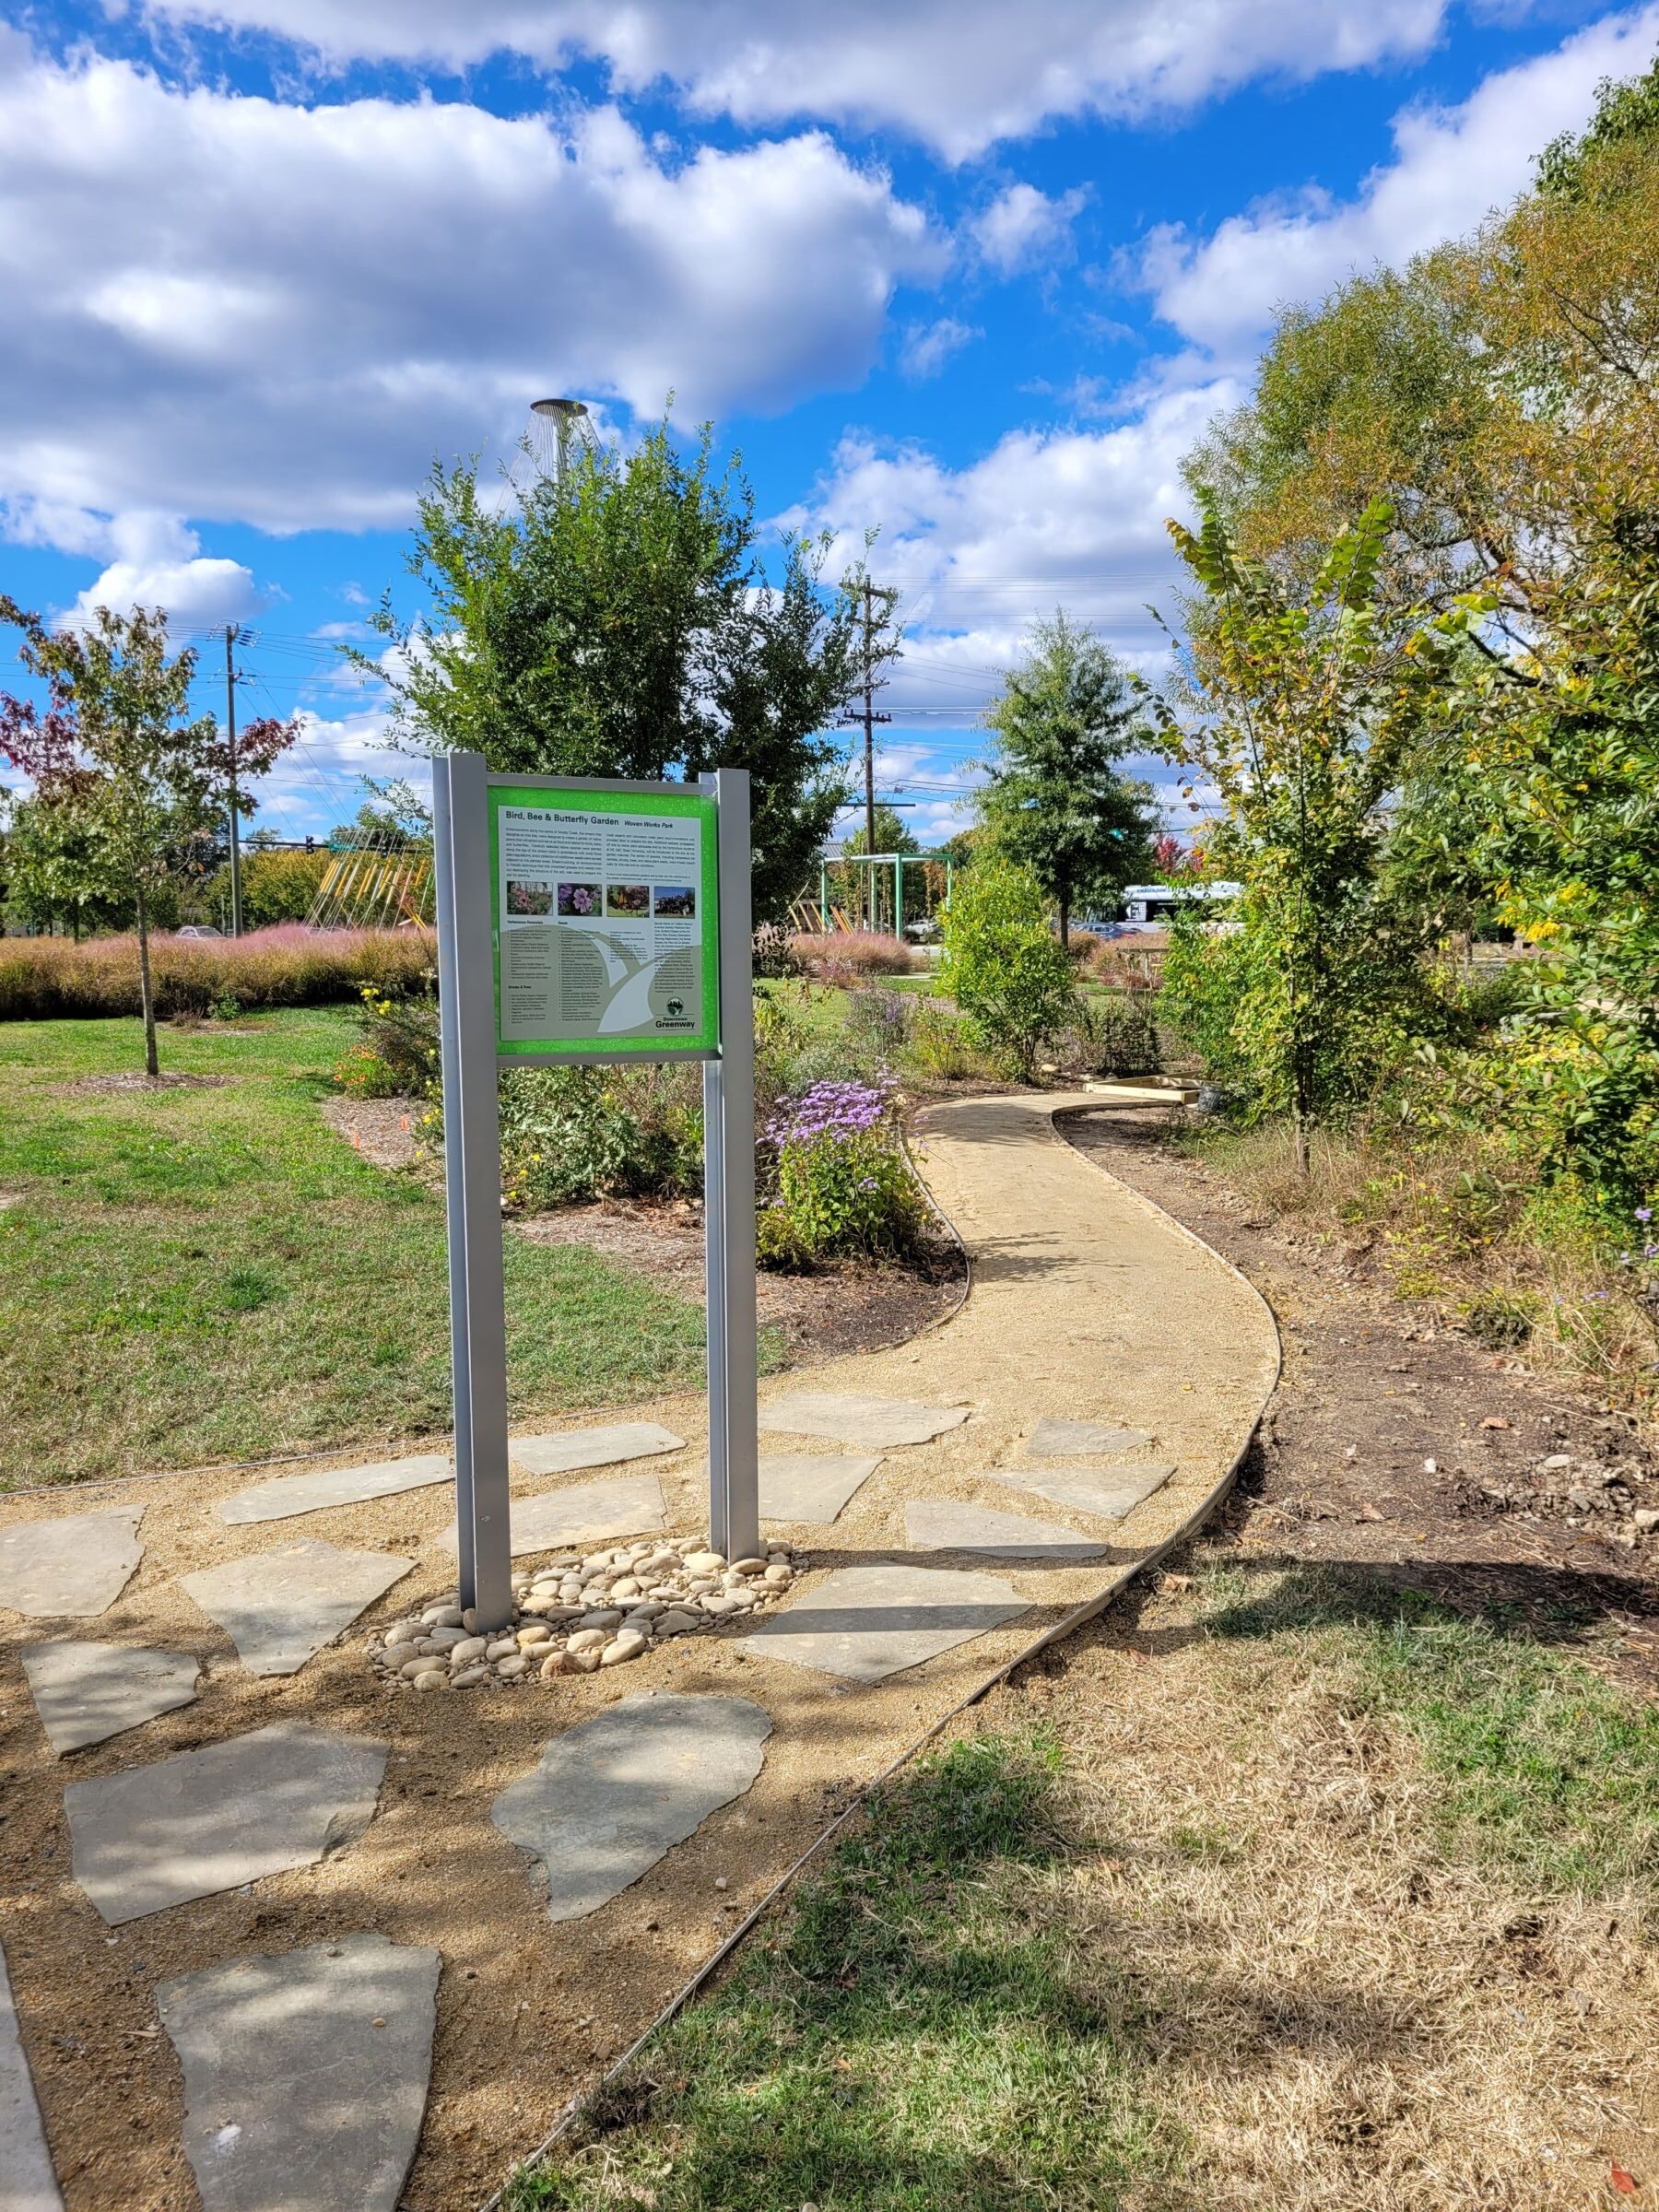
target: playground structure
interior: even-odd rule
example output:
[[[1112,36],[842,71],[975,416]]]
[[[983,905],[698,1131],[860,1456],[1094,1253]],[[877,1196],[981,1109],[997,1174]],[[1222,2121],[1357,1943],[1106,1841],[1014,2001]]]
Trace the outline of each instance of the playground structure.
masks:
[[[908,917],[912,923],[929,919],[947,901],[954,885],[955,859],[947,850],[825,856],[820,859],[818,900],[803,897],[791,909],[792,926],[806,934],[822,935],[866,930],[902,938]],[[846,886],[849,895],[839,900],[831,896],[831,878],[842,871],[868,871],[862,879],[853,874]],[[912,905],[906,909],[906,868],[911,871]]]

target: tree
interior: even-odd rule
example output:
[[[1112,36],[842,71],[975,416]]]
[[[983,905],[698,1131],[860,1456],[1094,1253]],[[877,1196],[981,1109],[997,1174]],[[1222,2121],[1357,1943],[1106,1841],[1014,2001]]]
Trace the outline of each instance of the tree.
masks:
[[[400,731],[425,749],[478,749],[499,771],[693,781],[718,764],[746,768],[752,777],[756,919],[780,915],[806,880],[846,792],[840,741],[825,734],[851,688],[858,618],[849,591],[826,594],[820,578],[828,540],[783,539],[777,577],[769,579],[759,559],[752,495],[735,461],[717,474],[709,427],[687,457],[663,422],[626,456],[608,448],[582,449],[560,476],[515,489],[499,512],[480,498],[475,466],[433,470],[407,565],[429,595],[429,613],[410,626],[382,608],[379,627],[403,649],[404,672],[391,678]]]
[[[1383,801],[1397,783],[1479,605],[1402,618],[1386,606],[1378,581],[1391,511],[1380,500],[1332,545],[1305,591],[1240,552],[1214,498],[1202,496],[1200,532],[1171,523],[1171,535],[1209,605],[1209,618],[1186,653],[1177,701],[1155,702],[1171,756],[1220,794],[1221,818],[1206,838],[1206,862],[1218,877],[1241,882],[1235,935],[1221,937],[1194,926],[1177,932],[1170,976],[1174,1010],[1190,1001],[1196,1027],[1225,1026],[1227,1069],[1250,1084],[1253,1112],[1288,1112],[1304,1174],[1311,1124],[1333,1105],[1359,1094],[1383,1058],[1404,1014],[1422,999],[1423,924],[1412,907],[1394,899],[1381,865]]]
[[[1071,913],[1082,903],[1112,895],[1149,865],[1155,821],[1147,785],[1121,772],[1123,760],[1151,739],[1122,666],[1102,644],[1059,612],[1034,625],[1024,658],[1004,676],[1001,692],[983,718],[997,738],[979,800],[980,814],[994,840],[1016,865],[1030,870],[1057,907],[1061,946],[1068,946]]]
[[[1044,909],[1044,891],[1033,874],[994,852],[982,858],[956,887],[945,912],[942,987],[956,1002],[971,1036],[1022,1080],[1031,1079],[1041,1045],[1063,1030],[1075,1011],[1076,996],[1069,956],[1050,927]]]
[[[84,804],[75,781],[61,776],[46,780],[32,794],[17,797],[11,803],[4,849],[6,896],[9,906],[32,927],[49,929],[66,921],[77,941],[88,929],[109,926],[122,918],[123,895],[97,818]]]
[[[11,600],[0,595],[0,619],[22,630],[22,665],[47,686],[49,706],[42,716],[32,700],[0,694],[0,753],[34,780],[38,796],[80,809],[108,857],[112,879],[133,902],[137,935],[147,1074],[159,1077],[148,934],[155,893],[176,865],[180,839],[213,824],[223,742],[212,718],[185,718],[196,656],[188,649],[170,658],[164,613],[136,608],[126,618],[100,606],[84,631],[52,631]]]

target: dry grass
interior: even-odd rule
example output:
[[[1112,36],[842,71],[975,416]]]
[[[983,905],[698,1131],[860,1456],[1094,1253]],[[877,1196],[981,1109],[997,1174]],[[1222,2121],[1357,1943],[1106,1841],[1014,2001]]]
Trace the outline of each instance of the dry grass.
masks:
[[[791,938],[791,950],[802,971],[817,982],[843,985],[860,977],[909,974],[926,965],[900,940],[877,933],[850,931],[819,935],[797,934]]]
[[[423,929],[315,932],[290,923],[252,932],[238,940],[188,939],[162,933],[150,939],[152,982],[159,1018],[201,1017],[219,1008],[241,1011],[350,1000],[365,983],[395,993],[415,987],[435,960],[434,939]],[[61,938],[0,938],[0,1020],[136,1015],[140,1009],[137,939],[129,935],[76,943]]]
[[[1167,1601],[1142,1622],[1162,1651],[1154,1663],[1099,1646],[1072,1665],[1050,1702],[1040,1681],[1025,1692],[1064,1742],[1065,1823],[1088,1852],[1010,1878],[1008,1906],[1064,1930],[1089,1981],[1110,1986],[1126,2026],[1155,2050],[1163,2096],[1190,2131],[1186,2173],[1147,2202],[1234,2212],[1427,2212],[1500,2206],[1560,2212],[1606,2204],[1613,2159],[1654,2180],[1651,2126],[1659,2111],[1659,1970],[1642,1937],[1643,1900],[1591,1901],[1514,1879],[1444,1847],[1441,1788],[1406,1732],[1371,1707],[1351,1648],[1334,1631],[1253,1647],[1188,1635],[1191,1616]]]
[[[1314,1133],[1307,1179],[1296,1171],[1289,1129],[1273,1125],[1245,1132],[1208,1131],[1196,1139],[1197,1154],[1256,1212],[1297,1222],[1360,1258],[1381,1261],[1400,1298],[1423,1302],[1442,1322],[1460,1324],[1493,1350],[1524,1348],[1530,1365],[1570,1378],[1591,1378],[1614,1402],[1639,1409],[1651,1406],[1656,1395],[1659,1335],[1654,1315],[1633,1293],[1633,1280],[1567,1190],[1550,1191],[1472,1132],[1446,1136],[1430,1148],[1408,1147],[1391,1131],[1359,1128]]]

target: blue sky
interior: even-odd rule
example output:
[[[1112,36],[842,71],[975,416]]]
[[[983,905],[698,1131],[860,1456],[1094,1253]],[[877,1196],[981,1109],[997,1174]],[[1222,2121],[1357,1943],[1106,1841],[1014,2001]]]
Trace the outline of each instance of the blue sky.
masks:
[[[1433,0],[156,0],[153,6],[0,4],[0,588],[64,619],[100,601],[166,605],[177,633],[204,642],[203,704],[215,699],[215,625],[245,624],[243,711],[304,713],[304,741],[269,785],[265,819],[288,835],[324,830],[356,806],[359,775],[394,773],[380,688],[349,677],[336,652],[382,591],[417,611],[401,558],[415,491],[433,457],[510,454],[536,395],[576,392],[624,439],[674,391],[678,421],[710,416],[743,453],[766,516],[838,532],[849,556],[876,527],[875,573],[901,586],[911,644],[888,694],[879,778],[926,839],[960,819],[982,706],[1032,617],[1064,604],[1137,665],[1157,659],[1147,601],[1173,606],[1163,517],[1182,508],[1178,462],[1214,413],[1241,400],[1275,308],[1466,229],[1524,185],[1539,147],[1588,114],[1597,79],[1643,69],[1659,42],[1659,7],[1458,6]],[[0,642],[0,684],[20,680]]]

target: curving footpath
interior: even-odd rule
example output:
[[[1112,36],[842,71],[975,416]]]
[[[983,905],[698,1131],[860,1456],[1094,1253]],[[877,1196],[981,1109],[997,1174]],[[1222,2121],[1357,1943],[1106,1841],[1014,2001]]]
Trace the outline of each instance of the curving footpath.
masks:
[[[806,1562],[782,1601],[648,1646],[628,1668],[421,1696],[369,1665],[364,1637],[439,1600],[453,1575],[443,1483],[243,1521],[268,1478],[215,1472],[8,1500],[0,1517],[0,1677],[15,1778],[0,1841],[0,1918],[21,2036],[10,2035],[0,1982],[0,2165],[31,2176],[30,2212],[253,2205],[255,2176],[280,2174],[293,2212],[436,2211],[479,2198],[703,1971],[869,1784],[1031,1650],[1069,1631],[1206,1517],[1230,1482],[1278,1375],[1278,1338],[1265,1302],[1226,1261],[1065,1143],[1053,1118],[1099,1107],[1092,1098],[1024,1095],[937,1105],[918,1127],[921,1171],[971,1253],[972,1289],[956,1316],[910,1344],[782,1378],[762,1390],[774,1535]],[[372,1557],[335,1632],[290,1673],[259,1673],[221,1590],[317,1573],[329,1546]],[[669,1430],[613,1485],[634,1530],[695,1531],[701,1522],[702,1407],[683,1397],[629,1411]],[[549,1477],[521,1456],[515,1496],[548,1501],[606,1489],[600,1436],[582,1466]],[[51,1612],[51,1583],[71,1559],[89,1594]],[[117,1650],[86,1675],[92,1640]]]

